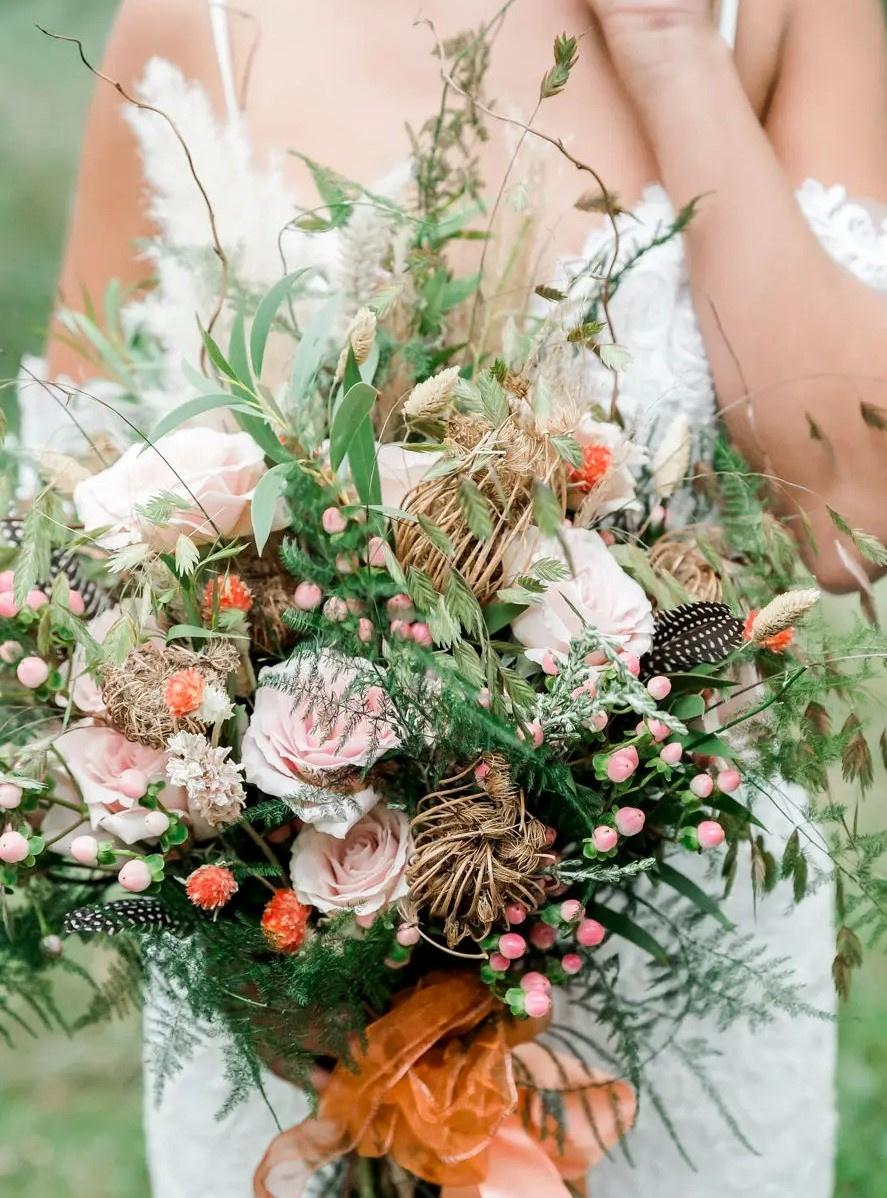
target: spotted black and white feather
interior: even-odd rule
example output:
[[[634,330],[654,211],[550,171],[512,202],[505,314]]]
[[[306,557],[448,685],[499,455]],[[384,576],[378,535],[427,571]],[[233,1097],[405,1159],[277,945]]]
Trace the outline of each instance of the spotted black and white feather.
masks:
[[[56,547],[51,550],[50,561],[50,577],[38,581],[49,590],[57,575],[63,574],[67,580],[69,587],[78,591],[84,601],[86,618],[90,618],[102,610],[107,602],[103,589],[82,574],[78,556],[73,550]],[[17,548],[21,546],[23,539],[23,520],[19,517],[8,517],[0,521],[0,531],[4,542]]]
[[[122,931],[137,929],[144,930],[148,929],[174,931],[178,926],[178,922],[168,909],[156,898],[124,899],[79,908],[66,914],[63,926],[66,933],[114,935]]]
[[[683,604],[671,610],[658,613],[655,619],[653,642],[650,652],[643,658],[642,665],[645,676],[685,672],[703,664],[717,663],[723,660],[743,642],[743,622],[733,615],[726,604],[704,601]]]

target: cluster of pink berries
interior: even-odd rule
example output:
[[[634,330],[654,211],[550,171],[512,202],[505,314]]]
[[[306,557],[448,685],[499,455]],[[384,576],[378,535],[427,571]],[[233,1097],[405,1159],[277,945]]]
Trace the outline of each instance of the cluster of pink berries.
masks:
[[[0,862],[9,866],[22,865],[29,866],[33,864],[36,858],[44,849],[45,843],[41,837],[8,828],[0,836]]]
[[[15,574],[10,570],[0,571],[0,618],[15,620],[23,627],[28,627],[37,618],[36,614],[50,602],[48,594],[40,588],[32,588],[25,597],[23,604],[19,605],[14,598]],[[21,685],[31,690],[38,690],[48,682],[52,673],[50,665],[41,657],[27,654],[19,641],[8,639],[0,643],[0,660],[3,664],[16,667],[16,675]],[[67,602],[69,610],[77,617],[85,614],[84,600],[77,590],[69,590]]]
[[[481,969],[482,980],[493,986],[515,1016],[538,1018],[546,1017],[552,1009],[552,985],[563,985],[569,977],[579,973],[585,963],[573,946],[589,949],[599,946],[605,938],[605,928],[596,920],[587,917],[579,900],[569,899],[545,908],[526,930],[526,935],[513,929],[527,924],[528,912],[521,903],[512,903],[506,909],[506,917],[512,930],[486,938],[482,945],[489,953],[488,964]],[[538,958],[539,968],[527,969],[528,959]],[[550,955],[557,945],[559,955]]]
[[[395,970],[403,968],[410,960],[415,946],[419,943],[420,937],[419,927],[414,923],[406,922],[398,927],[395,936],[395,942],[391,947],[385,962],[387,967]]]
[[[70,856],[79,864],[89,867],[115,865],[118,857],[127,858],[118,869],[117,880],[123,889],[133,893],[145,892],[152,884],[162,881],[164,874],[164,860],[161,854],[152,854],[142,857],[128,850],[116,849],[108,842],[99,842],[93,835],[83,834],[73,838],[69,848]],[[171,821],[164,812],[157,810],[146,813],[144,820],[146,832],[152,836],[162,836],[169,830]]]

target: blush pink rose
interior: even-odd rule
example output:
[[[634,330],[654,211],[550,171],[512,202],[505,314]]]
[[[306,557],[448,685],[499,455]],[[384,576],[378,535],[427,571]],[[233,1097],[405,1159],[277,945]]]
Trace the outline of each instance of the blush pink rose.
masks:
[[[263,452],[247,433],[229,433],[205,427],[179,429],[159,439],[155,448],[133,445],[108,468],[77,484],[73,493],[78,516],[86,528],[110,527],[98,542],[110,550],[141,541],[161,550],[173,550],[179,535],[184,533],[200,544],[215,540],[217,536],[232,538],[250,534],[250,503],[257,484],[266,471]],[[183,506],[174,508],[168,521],[161,526],[148,520],[139,510],[162,493],[180,496]],[[282,527],[286,517],[282,508],[274,527]]]
[[[381,802],[353,826],[344,838],[337,838],[308,825],[301,830],[293,846],[291,872],[293,886],[299,900],[324,912],[349,910],[358,915],[372,915],[407,895],[406,868],[411,850],[408,818],[403,812],[390,810]]]
[[[76,644],[71,657],[70,676],[71,680],[70,693],[74,705],[79,711],[89,715],[102,715],[106,711],[100,688],[94,676],[87,669],[87,651],[82,645]],[[86,625],[86,630],[97,644],[103,644],[107,635],[128,613],[121,607],[116,605],[91,618]],[[149,619],[141,630],[151,644],[163,645],[163,639],[153,619]],[[135,621],[134,610],[131,616]]]
[[[651,604],[644,591],[620,566],[598,534],[585,529],[565,528],[562,534],[569,558],[557,539],[545,539],[536,528],[531,530],[520,546],[511,549],[504,563],[510,578],[529,571],[533,563],[543,557],[553,557],[572,565],[572,576],[561,582],[551,583],[539,602],[526,609],[512,624],[514,635],[525,648],[526,656],[540,665],[549,652],[557,659],[567,655],[572,640],[587,626],[595,629],[621,651],[640,657],[648,651],[652,643],[653,619]]]
[[[301,818],[341,838],[379,798],[371,787],[345,796],[331,792],[329,802],[319,801],[317,793],[325,778],[345,769],[366,767],[399,743],[398,732],[391,722],[386,696],[377,683],[360,684],[357,664],[329,651],[316,658],[301,658],[262,670],[251,721],[241,746],[246,779],[268,795],[297,799]]]
[[[132,844],[143,839],[154,839],[144,823],[149,811],[120,789],[122,774],[130,769],[141,773],[149,784],[165,778],[167,752],[131,742],[114,729],[86,721],[72,726],[54,741],[54,745],[87,806],[89,825],[126,844]],[[159,793],[160,801],[171,810],[186,811],[186,796],[183,788],[166,785]]]
[[[422,452],[409,449],[398,443],[387,443],[379,446],[377,450],[377,462],[383,503],[389,507],[401,508],[407,495],[424,477],[441,456],[439,452]]]

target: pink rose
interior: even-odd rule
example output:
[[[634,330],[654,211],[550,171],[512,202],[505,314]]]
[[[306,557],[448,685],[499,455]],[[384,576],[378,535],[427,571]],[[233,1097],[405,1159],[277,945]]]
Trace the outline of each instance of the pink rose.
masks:
[[[93,830],[100,830],[128,845],[152,836],[145,824],[149,811],[122,790],[122,776],[127,771],[136,771],[150,784],[165,778],[167,752],[131,742],[114,729],[85,721],[71,727],[55,740],[54,745],[88,808],[89,823]],[[159,793],[160,801],[171,810],[186,811],[186,797],[183,788],[166,785]],[[71,822],[69,812],[59,808]]]
[[[98,542],[112,550],[132,543],[145,542],[160,550],[172,550],[182,532],[200,544],[214,540],[219,535],[228,539],[250,534],[250,503],[256,486],[266,470],[263,452],[247,433],[229,433],[203,427],[179,429],[159,439],[155,448],[133,445],[108,468],[77,484],[73,497],[79,518],[87,528],[111,527]],[[161,494],[181,497],[182,507],[174,507],[168,520],[154,524],[139,510]],[[283,510],[274,526],[281,527],[285,521]]]
[[[366,767],[400,742],[391,720],[386,695],[366,674],[358,674],[358,664],[328,651],[317,657],[303,657],[262,670],[250,724],[242,743],[242,759],[247,779],[266,794],[297,799],[300,818],[340,838],[378,801],[372,787],[346,796],[330,791],[328,802],[317,795],[325,776],[347,769]]]
[[[349,910],[360,916],[375,913],[407,895],[405,872],[411,850],[408,818],[401,811],[393,811],[380,803],[354,825],[342,840],[308,825],[301,830],[293,846],[291,874],[294,889],[300,901],[324,912]]]
[[[377,447],[377,460],[383,503],[389,507],[402,508],[405,497],[424,477],[441,456],[439,452],[421,452],[407,448],[397,443],[386,443]]]
[[[76,644],[71,657],[70,674],[71,683],[70,692],[74,705],[79,711],[91,715],[103,715],[106,709],[99,685],[93,675],[87,671],[87,651],[81,644]],[[102,644],[112,628],[128,615],[138,627],[132,604],[128,612],[116,605],[91,618],[86,625],[86,630],[97,644]],[[152,643],[163,645],[163,639],[152,617],[144,624],[143,635]],[[64,702],[60,697],[59,701],[62,706]]]
[[[511,548],[504,565],[510,578],[529,571],[533,563],[543,557],[553,557],[565,562],[572,561],[573,575],[564,581],[552,583],[541,599],[514,620],[512,627],[515,637],[524,646],[527,657],[540,665],[548,652],[562,658],[568,653],[571,641],[587,626],[596,629],[618,650],[640,657],[649,650],[652,642],[653,618],[651,605],[643,589],[625,573],[598,534],[585,529],[565,528],[562,535],[569,555],[569,560],[557,539],[544,539],[537,529],[532,529],[519,547]]]

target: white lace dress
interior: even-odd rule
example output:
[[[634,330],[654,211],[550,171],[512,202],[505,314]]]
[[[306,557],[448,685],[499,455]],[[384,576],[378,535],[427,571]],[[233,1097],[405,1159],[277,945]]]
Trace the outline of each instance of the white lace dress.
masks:
[[[711,1019],[682,1030],[684,1041],[699,1033],[710,1043],[706,1071],[758,1155],[743,1147],[713,1106],[690,1069],[672,1057],[663,1057],[656,1078],[657,1094],[679,1131],[695,1172],[681,1156],[651,1104],[644,1105],[628,1141],[633,1164],[618,1151],[595,1171],[590,1188],[597,1198],[831,1198],[836,1117],[833,1090],[836,1038],[833,1024],[806,1018],[780,1018],[754,1033],[740,1025],[722,1036]],[[258,1094],[219,1123],[214,1119],[228,1092],[218,1043],[209,1031],[155,1105],[148,1062],[145,1117],[154,1198],[250,1198],[252,1173],[275,1130],[275,1118],[286,1127],[304,1115],[302,1096],[273,1076],[266,1079],[267,1104]],[[654,435],[661,413],[683,412],[695,428],[711,427],[715,414],[714,390],[692,304],[680,240],[649,253],[616,295],[614,316],[621,341],[632,351],[633,363],[620,382],[625,418],[642,435]],[[145,99],[175,116],[214,203],[222,239],[242,279],[259,287],[271,285],[283,272],[277,237],[291,216],[294,203],[275,164],[257,166],[237,118],[220,127],[203,93],[165,62],[154,61],[142,86]],[[156,258],[161,286],[136,316],[164,341],[176,403],[182,399],[180,362],[194,361],[199,351],[194,311],[205,311],[206,299],[186,262],[189,250],[206,244],[206,217],[168,129],[151,113],[131,115],[142,144],[153,213],[169,251]],[[729,919],[756,930],[763,954],[792,956],[806,1001],[828,1012],[834,1008],[829,965],[833,951],[832,896],[825,885],[794,910],[781,886],[754,910],[749,886],[739,881],[724,908]],[[843,189],[809,181],[798,191],[798,201],[828,252],[873,286],[887,290],[887,222],[879,224],[865,207],[850,201]],[[651,186],[622,230],[625,254],[671,220],[673,211],[663,189]],[[311,262],[337,270],[329,240],[288,232],[282,243],[288,271]],[[152,1038],[162,1037],[169,1010],[150,998],[146,1016]],[[630,983],[639,999],[646,989],[645,965],[639,960],[629,965]],[[792,822],[769,810],[762,817],[775,838]],[[594,258],[609,235],[604,229],[591,235],[582,257]],[[803,797],[792,793],[785,803],[803,803]]]

